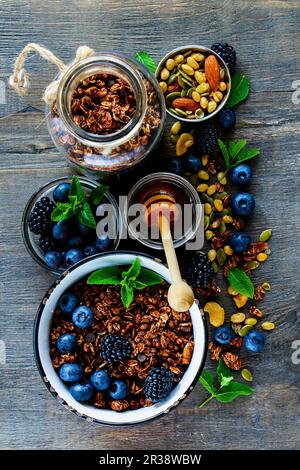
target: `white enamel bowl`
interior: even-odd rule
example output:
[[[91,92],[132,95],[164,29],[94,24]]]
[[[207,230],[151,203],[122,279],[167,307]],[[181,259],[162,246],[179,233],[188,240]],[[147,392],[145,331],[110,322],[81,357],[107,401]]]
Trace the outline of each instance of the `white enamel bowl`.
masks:
[[[131,252],[118,251],[97,255],[79,263],[62,274],[47,292],[39,308],[36,319],[34,331],[34,347],[37,364],[43,380],[49,390],[64,407],[91,422],[96,422],[104,424],[121,426],[142,423],[167,413],[181,402],[194,387],[200,375],[204,365],[207,349],[207,334],[206,323],[202,312],[195,302],[190,311],[193,327],[194,342],[195,344],[192,359],[181,380],[171,392],[166,399],[152,406],[118,413],[111,410],[99,409],[91,405],[77,402],[71,395],[66,386],[60,379],[52,365],[50,356],[49,339],[49,333],[52,321],[52,317],[60,296],[72,286],[95,270],[109,265],[130,265],[137,255],[143,266],[160,274],[169,283],[170,277],[168,269],[159,261],[147,255]]]

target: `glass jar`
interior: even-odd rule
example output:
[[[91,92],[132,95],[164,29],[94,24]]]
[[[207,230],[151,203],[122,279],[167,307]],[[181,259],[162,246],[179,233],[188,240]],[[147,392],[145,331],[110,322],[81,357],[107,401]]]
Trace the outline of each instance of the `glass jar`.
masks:
[[[74,64],[61,76],[56,100],[51,107],[46,106],[46,118],[50,134],[58,150],[66,157],[68,161],[79,173],[98,179],[107,180],[111,176],[116,176],[135,167],[144,161],[155,148],[162,137],[166,112],[163,95],[157,81],[143,65],[126,56],[113,53],[96,53],[95,55]],[[134,95],[135,101],[135,108],[129,121],[125,122],[124,126],[111,133],[94,133],[77,125],[72,114],[74,103],[74,92],[78,97],[78,87],[98,74],[107,75],[125,82]],[[82,113],[86,113],[85,121],[93,112],[84,104]],[[112,107],[108,110],[114,119],[115,104],[105,104]],[[79,107],[83,102],[87,89],[83,89],[83,97],[79,99]]]

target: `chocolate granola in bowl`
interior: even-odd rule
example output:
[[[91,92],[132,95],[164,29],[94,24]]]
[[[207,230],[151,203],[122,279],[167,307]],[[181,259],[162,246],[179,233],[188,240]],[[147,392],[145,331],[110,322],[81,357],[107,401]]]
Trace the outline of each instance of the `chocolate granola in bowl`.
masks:
[[[78,401],[86,401],[98,408],[106,408],[115,411],[133,410],[151,405],[166,397],[171,390],[181,379],[191,360],[194,345],[192,324],[189,312],[181,313],[176,312],[169,307],[167,299],[168,284],[164,282],[135,291],[134,298],[129,307],[125,308],[122,302],[119,286],[105,285],[88,285],[85,279],[74,285],[60,300],[54,314],[50,335],[50,351],[53,366],[62,379],[70,386],[70,392]],[[92,311],[93,322],[86,327],[77,326],[74,311],[80,311],[84,306],[87,310],[82,314]],[[69,374],[76,374],[77,368],[83,370],[79,382],[82,388],[74,386],[74,382],[65,374],[64,368],[66,364],[72,365]],[[68,334],[75,338],[76,344],[65,349],[61,345],[63,337],[68,338]],[[68,313],[68,304],[73,302],[72,308],[77,305],[72,314]]]

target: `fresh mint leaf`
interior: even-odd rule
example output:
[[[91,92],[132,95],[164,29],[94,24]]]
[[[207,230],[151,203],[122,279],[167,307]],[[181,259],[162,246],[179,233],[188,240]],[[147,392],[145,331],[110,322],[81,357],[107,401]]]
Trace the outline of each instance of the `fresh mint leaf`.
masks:
[[[232,381],[226,386],[222,387],[220,391],[215,395],[215,397],[219,402],[224,403],[228,403],[232,401],[236,398],[240,396],[247,396],[252,394],[254,390],[253,388],[239,382],[233,381]]]
[[[228,385],[234,378],[231,373],[230,369],[226,366],[222,358],[219,361],[217,369],[217,374],[219,383],[221,388]]]
[[[140,51],[135,54],[135,58],[147,68],[151,73],[155,74],[157,66],[154,60],[146,51],[142,50],[143,51]]]
[[[243,139],[240,140],[235,142],[234,140],[232,143],[233,144],[232,146],[230,141],[229,143],[229,149],[230,157],[231,161],[234,161],[241,151],[247,144],[247,140]]]
[[[93,188],[88,201],[97,206],[98,205],[102,202],[104,194],[108,189],[110,187],[103,185],[99,185],[95,188]]]
[[[142,283],[143,283],[147,286],[149,286],[159,284],[163,282],[163,277],[153,271],[150,270],[146,268],[142,267],[139,275],[137,280]]]
[[[78,213],[77,215],[79,222],[93,229],[97,228],[96,227],[96,221],[90,207],[88,202],[86,201],[85,201],[82,208]]]
[[[126,309],[127,309],[132,302],[134,298],[134,289],[126,284],[125,284],[121,286],[121,298],[122,302]]]
[[[213,383],[213,377],[211,372],[207,370],[204,370],[201,375],[199,379],[199,381],[202,385],[210,394],[215,395],[216,392],[217,394],[217,390],[215,387]]]
[[[95,271],[91,274],[89,276],[87,280],[87,284],[105,285],[108,284],[117,285],[121,283],[121,271],[119,266],[109,266]]]
[[[78,211],[82,206],[82,202],[79,201],[77,196],[75,196],[69,195],[68,198],[69,200],[74,213]]]
[[[71,204],[67,203],[57,203],[55,208],[54,209],[51,214],[51,221],[56,222],[72,217],[74,213]]]
[[[236,291],[241,294],[250,298],[253,299],[254,293],[254,286],[249,276],[242,270],[240,268],[234,267],[229,270],[228,275],[227,277],[231,287]]]
[[[227,169],[231,168],[230,167],[230,157],[226,146],[222,140],[220,139],[218,139],[218,144],[223,156],[226,168]]]
[[[139,259],[137,258],[136,257],[130,268],[122,273],[122,278],[125,279],[129,280],[130,279],[136,279],[138,276],[140,272],[141,268],[141,264]]]
[[[130,281],[132,282],[132,287],[135,289],[142,290],[147,287],[147,283],[146,285],[145,283],[135,280]]]
[[[260,150],[257,148],[251,148],[247,149],[243,149],[237,156],[235,160],[235,165],[251,159],[259,155],[260,154]]]
[[[69,196],[77,196],[77,197],[80,202],[85,202],[86,200],[86,195],[84,190],[82,186],[78,177],[77,176],[73,176],[69,192]]]
[[[237,105],[237,104],[246,99],[249,93],[250,89],[250,84],[249,80],[246,76],[246,75],[239,73],[237,73],[233,75],[231,83],[231,89],[229,97],[226,104],[226,107],[230,108]]]

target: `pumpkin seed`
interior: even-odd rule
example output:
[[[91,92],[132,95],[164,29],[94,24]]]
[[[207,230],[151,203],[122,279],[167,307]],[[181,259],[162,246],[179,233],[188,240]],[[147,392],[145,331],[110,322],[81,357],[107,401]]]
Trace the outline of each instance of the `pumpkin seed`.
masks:
[[[225,233],[227,229],[226,227],[226,223],[225,225],[224,221],[221,221],[219,229],[220,234],[221,233]]]
[[[219,215],[221,217],[223,217],[229,214],[229,210],[227,209],[222,209],[224,210],[220,212]],[[225,219],[224,221],[226,223],[227,223]]]
[[[193,186],[196,188],[198,185],[199,181],[197,175],[196,176],[195,174],[191,176],[190,182],[192,185]]]
[[[210,202],[207,200],[209,199],[208,195],[204,192],[200,195],[200,199],[202,203]],[[200,185],[201,187],[199,190],[197,187],[197,191],[199,192],[202,192],[202,188],[203,190],[207,185],[204,183]],[[205,190],[206,191],[207,187]]]
[[[244,266],[246,270],[252,270],[256,269],[260,266],[260,262],[255,260],[253,261],[251,261],[245,262]]]
[[[181,91],[180,96],[182,97],[186,97],[187,93],[187,90],[183,88]]]
[[[218,267],[217,263],[214,261],[212,262],[212,266],[213,272],[216,274],[217,273],[219,268]]]
[[[239,324],[239,323],[243,323],[245,319],[245,314],[241,312],[237,312],[239,313],[232,314],[230,319],[232,323]]]
[[[265,242],[269,240],[272,235],[272,231],[271,229],[267,229],[265,230],[260,234],[259,239],[261,242]]]
[[[226,197],[227,193],[225,192],[217,192],[216,194],[215,192],[214,198],[220,200],[224,199]]]
[[[191,89],[190,87],[188,91],[187,92],[187,96],[188,98],[192,98],[192,94],[195,90],[195,89],[193,86]]]
[[[217,255],[217,254],[216,250],[212,249],[211,248],[208,252],[208,259],[212,262],[214,261]]]
[[[262,284],[262,288],[266,291],[269,291],[271,289],[271,285],[267,282],[265,282]]]
[[[184,53],[183,54],[184,57],[186,57],[192,54],[192,51],[188,50],[190,51],[187,51]]]
[[[179,138],[179,135],[172,134],[170,137],[170,141],[174,144],[176,144]]]
[[[249,369],[245,368],[243,370],[242,368],[241,374],[242,378],[246,381],[251,382],[253,381],[253,376]]]
[[[205,233],[205,237],[207,241],[211,239],[213,236],[213,232],[210,230],[206,230]]]
[[[175,82],[176,79],[179,74],[179,72],[176,73],[172,74],[171,74],[167,81],[167,84],[170,85]]]
[[[179,70],[179,73],[184,81],[188,84],[190,84],[190,86],[193,86],[193,81],[190,76],[183,71],[184,70]]]
[[[219,266],[223,266],[225,264],[226,260],[226,255],[223,249],[221,248],[219,248],[217,252],[217,261],[219,265]]]
[[[186,90],[188,89],[190,85],[185,83],[183,80],[183,79],[179,74],[178,79],[178,83],[181,87],[182,88]]]
[[[241,337],[244,337],[251,329],[252,331],[253,326],[248,324],[243,326],[242,326],[238,333]]]
[[[255,326],[257,324],[257,320],[256,318],[252,318],[250,317],[245,319],[245,323],[246,325],[250,325]]]
[[[270,248],[268,248],[265,250],[265,254],[270,255],[271,253],[272,252]]]
[[[169,105],[175,98],[181,97],[180,96],[180,92],[172,92],[167,95],[166,96],[166,100]]]
[[[204,229],[205,231],[208,227],[210,223],[210,219],[208,215],[205,215],[204,218]]]
[[[275,324],[272,322],[263,322],[261,326],[263,330],[265,330],[269,331],[274,329],[275,328]]]
[[[190,114],[186,117],[189,119],[195,119],[196,115],[195,117],[195,114]]]
[[[175,108],[175,112],[180,116],[186,117],[187,113],[187,112],[178,108]]]

